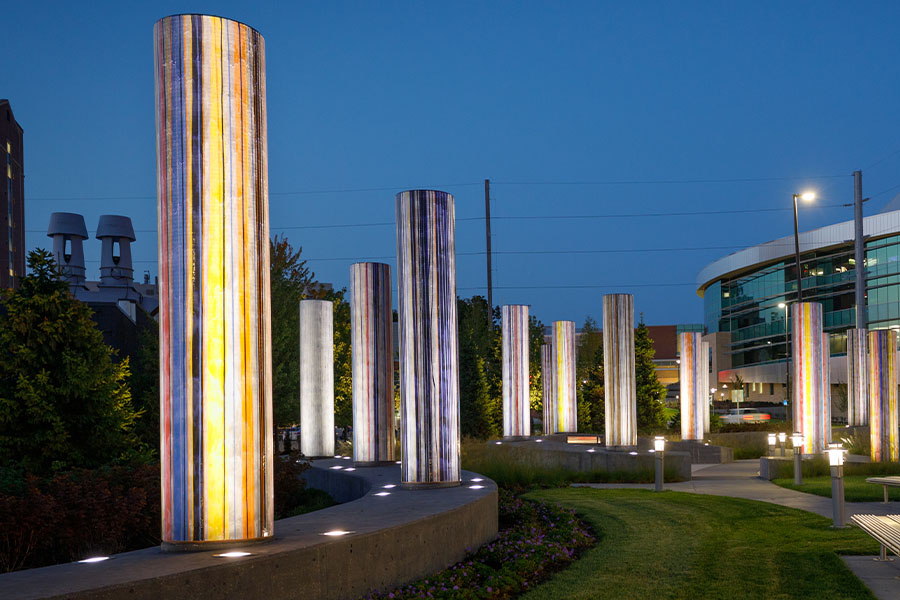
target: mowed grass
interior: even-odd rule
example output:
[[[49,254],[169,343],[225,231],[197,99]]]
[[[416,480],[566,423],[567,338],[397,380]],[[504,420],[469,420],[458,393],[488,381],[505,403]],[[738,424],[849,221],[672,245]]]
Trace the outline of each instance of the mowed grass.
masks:
[[[883,501],[883,485],[867,483],[865,480],[868,475],[844,475],[844,493],[845,501],[852,502],[878,502]],[[816,476],[814,477],[805,477],[801,486],[794,485],[794,478],[774,478],[773,483],[786,488],[798,491],[831,498],[831,476]],[[900,487],[888,487],[888,496],[890,501],[900,501]]]
[[[830,520],[807,512],[749,500],[671,492],[657,493],[639,490],[601,490],[586,488],[535,490],[524,497],[555,502],[575,509],[593,528],[600,542],[564,571],[523,596],[526,600],[555,599],[731,598],[788,599],[799,598],[846,599],[875,597],[845,566],[837,554],[878,554],[878,543],[858,529],[831,530]]]

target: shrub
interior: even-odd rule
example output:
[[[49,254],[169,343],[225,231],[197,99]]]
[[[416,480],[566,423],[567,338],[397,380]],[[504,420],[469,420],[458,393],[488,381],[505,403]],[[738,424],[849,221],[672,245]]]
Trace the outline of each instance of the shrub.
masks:
[[[526,501],[515,497],[511,492],[500,489],[499,518],[501,530],[496,540],[485,545],[462,561],[441,572],[396,590],[382,593],[375,592],[365,597],[372,599],[394,598],[399,599],[430,597],[435,598],[495,599],[512,597],[525,592],[575,560],[580,552],[593,545],[596,540],[585,524],[577,518],[574,511],[550,504]]]
[[[0,569],[7,571],[72,561],[94,554],[108,554],[141,548],[159,543],[160,506],[159,467],[143,465],[133,468],[119,466],[95,470],[77,469],[42,478],[6,469],[0,496]]]

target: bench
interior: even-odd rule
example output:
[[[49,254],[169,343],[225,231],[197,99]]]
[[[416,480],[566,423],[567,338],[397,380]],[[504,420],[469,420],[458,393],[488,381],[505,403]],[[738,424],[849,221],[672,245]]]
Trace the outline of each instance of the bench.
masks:
[[[900,476],[887,476],[885,477],[870,477],[865,479],[867,483],[879,484],[883,486],[884,492],[884,499],[883,503],[888,503],[888,487],[892,486],[895,487],[900,487]]]
[[[880,559],[887,560],[887,550],[889,550],[894,554],[900,556],[900,515],[892,515],[882,516],[867,514],[859,514],[851,516],[851,521],[874,538],[881,544]]]

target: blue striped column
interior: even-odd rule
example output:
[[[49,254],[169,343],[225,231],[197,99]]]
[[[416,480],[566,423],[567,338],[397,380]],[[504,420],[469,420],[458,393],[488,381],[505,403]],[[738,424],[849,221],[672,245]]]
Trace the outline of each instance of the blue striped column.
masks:
[[[458,345],[455,258],[455,224],[453,196],[445,192],[429,190],[414,190],[398,193],[396,199],[401,413],[401,482],[404,487],[413,488],[456,486],[460,484]]]
[[[894,330],[876,330],[868,332],[869,371],[868,384],[869,407],[870,447],[871,460],[876,462],[895,461],[900,460],[900,443],[898,443],[898,409],[897,334]]]
[[[394,394],[391,283],[390,265],[382,263],[364,262],[352,264],[350,268],[352,381],[353,441],[353,458],[356,465],[364,466],[395,462],[394,425]]]
[[[552,344],[551,363],[553,391],[553,433],[572,433],[577,432],[577,406],[575,360],[575,323],[571,321],[553,321],[552,326]]]
[[[299,315],[300,411],[300,451],[307,457],[330,457],[334,455],[334,405],[333,346],[333,301],[306,299],[300,301]]]
[[[504,437],[517,436],[527,436],[531,434],[530,420],[529,375],[529,309],[527,305],[505,305],[501,306],[502,368],[503,418],[503,433]]]
[[[542,432],[546,435],[553,433],[553,427],[555,411],[553,401],[553,384],[552,361],[552,344],[541,344],[541,357],[542,403],[542,411],[543,415]]]
[[[699,440],[703,438],[706,417],[705,410],[707,391],[705,386],[708,357],[704,355],[704,349],[708,350],[708,344],[704,345],[701,333],[680,333],[680,397],[681,435],[683,440]]]
[[[637,430],[635,374],[634,317],[633,296],[629,294],[611,294],[603,296],[604,379],[605,403],[605,445],[610,446],[635,446],[637,442]]]
[[[867,341],[868,329],[863,329],[854,328],[847,330],[847,358],[848,376],[847,381],[848,401],[847,412],[848,426],[863,426],[868,425],[868,376]]]

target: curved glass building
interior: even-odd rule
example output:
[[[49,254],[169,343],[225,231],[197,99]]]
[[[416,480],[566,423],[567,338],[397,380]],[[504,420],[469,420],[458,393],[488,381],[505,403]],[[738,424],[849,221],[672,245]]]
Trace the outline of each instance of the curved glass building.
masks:
[[[777,401],[785,398],[787,342],[791,324],[787,320],[787,306],[797,298],[793,236],[788,236],[732,253],[706,266],[697,275],[697,294],[703,298],[705,327],[712,347],[713,372],[718,372],[718,381],[727,383],[737,376],[745,382],[745,400]],[[867,321],[869,329],[900,328],[900,199],[898,195],[878,214],[864,218],[865,265],[856,265],[854,258],[854,224],[852,220],[800,233],[801,273],[803,300],[822,303],[824,330],[831,336],[831,383],[846,383],[846,330],[856,325],[855,288],[856,268],[865,268]]]

